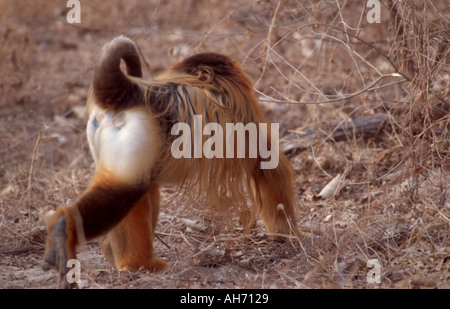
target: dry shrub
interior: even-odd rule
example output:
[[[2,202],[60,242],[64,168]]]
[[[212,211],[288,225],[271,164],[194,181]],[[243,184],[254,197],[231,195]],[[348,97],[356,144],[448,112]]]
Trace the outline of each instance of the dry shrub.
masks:
[[[355,117],[379,113],[386,114],[389,120],[383,131],[385,135],[365,141],[350,134],[348,142],[320,142],[310,145],[310,152],[300,154],[293,160],[300,176],[298,181],[306,199],[304,204],[312,213],[302,213],[302,225],[312,231],[313,250],[308,250],[312,268],[305,276],[305,282],[322,286],[374,287],[366,281],[368,259],[378,259],[384,271],[384,277],[391,287],[436,286],[448,279],[448,262],[450,197],[449,186],[449,80],[448,64],[450,49],[448,33],[449,20],[444,2],[426,1],[422,2],[400,1],[383,2],[381,24],[366,24],[363,8],[350,1],[320,2],[295,5],[295,10],[308,12],[296,20],[290,7],[274,4],[277,21],[282,20],[289,27],[273,27],[266,41],[262,42],[263,76],[260,81],[273,80],[270,87],[260,92],[262,101],[290,105],[281,107],[268,107],[273,112],[293,125],[290,129],[302,133],[313,124],[319,129],[326,124],[343,122]],[[314,200],[321,188],[337,174],[343,175],[343,183],[334,198],[326,202]],[[299,115],[290,111],[300,109],[309,114],[299,126]],[[432,283],[422,279],[431,276]],[[439,256],[432,264],[433,256]]]
[[[392,17],[392,28],[395,34],[392,49],[392,59],[397,71],[405,77],[409,82],[407,86],[410,92],[409,103],[405,105],[401,121],[403,140],[405,144],[406,160],[408,171],[414,180],[414,184],[411,188],[411,198],[420,199],[418,195],[418,189],[420,185],[420,176],[427,176],[432,169],[438,169],[442,174],[447,176],[450,171],[449,146],[449,119],[448,115],[450,106],[449,98],[449,74],[448,69],[450,53],[450,40],[447,30],[450,24],[448,17],[445,13],[445,4],[441,2],[426,1],[422,3],[398,2],[390,1],[389,5]],[[447,177],[443,177],[440,181],[444,189],[443,196],[439,204],[444,206],[447,187]]]

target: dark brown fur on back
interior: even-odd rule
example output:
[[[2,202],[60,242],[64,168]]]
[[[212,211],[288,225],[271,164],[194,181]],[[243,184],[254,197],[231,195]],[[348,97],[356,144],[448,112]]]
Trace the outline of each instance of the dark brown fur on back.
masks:
[[[229,57],[225,56],[215,53],[210,52],[208,53],[201,53],[187,58],[173,67],[174,70],[186,73],[193,75],[197,75],[199,71],[206,68],[210,68],[215,74],[223,76],[229,76],[234,74],[234,70],[233,61]]]

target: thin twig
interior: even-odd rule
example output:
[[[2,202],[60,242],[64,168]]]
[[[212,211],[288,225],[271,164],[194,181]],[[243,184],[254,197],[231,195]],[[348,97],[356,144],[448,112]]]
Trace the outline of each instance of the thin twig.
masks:
[[[389,77],[397,77],[396,73],[388,74],[380,76],[379,78],[372,83],[366,87],[358,91],[339,98],[322,101],[315,101],[317,102],[309,101],[298,101],[290,100],[288,101],[278,100],[254,88],[255,91],[267,99],[259,99],[260,102],[282,103],[285,104],[303,104],[314,105],[334,103],[352,98],[357,96],[367,91],[374,89],[374,86],[378,84],[382,79]],[[400,84],[408,80],[402,79],[402,80],[384,85],[378,86],[377,89],[381,88],[385,86],[390,86],[394,84]]]
[[[274,24],[276,17],[278,13],[279,8],[281,1],[278,1],[275,11],[270,24],[266,40],[267,49],[269,50],[270,48],[270,37],[271,37]],[[259,78],[258,79],[254,84],[257,85],[260,81],[265,72],[267,65],[267,57],[269,54],[268,52],[264,60],[263,68]]]
[[[31,188],[32,178],[34,170],[34,168],[38,153],[41,139],[43,132],[41,131],[38,136],[33,152],[31,164],[29,174],[28,181],[28,185],[26,191],[28,194],[29,216],[29,219],[31,219]]]

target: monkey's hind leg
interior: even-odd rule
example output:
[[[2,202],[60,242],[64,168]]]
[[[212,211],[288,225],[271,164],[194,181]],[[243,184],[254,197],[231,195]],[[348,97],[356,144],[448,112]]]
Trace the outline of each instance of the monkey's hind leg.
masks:
[[[252,187],[257,208],[266,228],[269,233],[300,236],[301,235],[295,222],[295,211],[296,199],[289,170],[284,157],[280,164],[281,166],[274,170],[258,170],[254,175]]]
[[[125,270],[134,269],[132,270],[146,269],[152,271],[160,271],[166,268],[167,264],[164,260],[154,257],[153,248],[153,237],[159,213],[159,185],[153,184],[150,190],[140,199],[138,203],[124,219],[106,235],[100,239],[100,244],[105,255],[109,262],[119,270]]]

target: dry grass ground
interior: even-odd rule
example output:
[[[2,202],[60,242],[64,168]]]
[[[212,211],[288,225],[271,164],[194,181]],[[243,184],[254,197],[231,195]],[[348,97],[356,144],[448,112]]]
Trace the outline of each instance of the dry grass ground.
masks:
[[[103,44],[119,34],[125,34],[136,40],[146,60],[146,76],[150,77],[186,56],[205,50],[225,53],[240,61],[253,80],[265,110],[271,121],[280,123],[282,142],[297,143],[308,146],[288,154],[297,173],[296,188],[302,205],[297,211],[297,223],[306,236],[281,243],[268,238],[260,223],[248,234],[242,233],[237,222],[235,226],[224,226],[197,201],[185,200],[170,188],[163,189],[163,207],[157,231],[156,252],[171,265],[164,273],[118,272],[107,263],[95,241],[80,248],[82,287],[189,288],[450,288],[450,240],[449,39],[450,13],[447,1],[381,1],[380,23],[367,23],[365,1],[156,1],[81,1],[81,24],[67,24],[65,1],[0,1],[0,288],[54,288],[58,286],[55,274],[41,271],[45,234],[44,213],[71,202],[85,189],[92,174],[93,162],[89,154],[84,130],[86,119],[84,106],[96,59]],[[376,135],[366,138],[349,133],[344,141],[300,140],[301,133],[314,126],[320,132],[327,124],[348,122],[355,118],[383,114],[387,120]],[[380,283],[369,283],[366,275],[373,269],[366,263],[374,258],[380,263]],[[327,199],[317,195],[338,174],[340,182]]]

